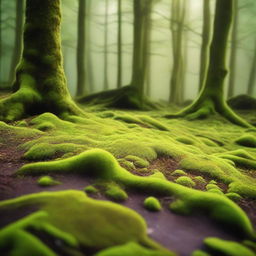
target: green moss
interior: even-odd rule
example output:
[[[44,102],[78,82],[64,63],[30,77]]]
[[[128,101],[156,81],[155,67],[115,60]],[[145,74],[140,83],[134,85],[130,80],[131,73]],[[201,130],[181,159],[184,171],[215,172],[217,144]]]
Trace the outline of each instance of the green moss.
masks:
[[[84,190],[86,193],[93,194],[100,192],[99,191],[96,187],[92,185],[89,185],[85,187]]]
[[[247,256],[253,256],[255,255],[253,251],[252,251],[248,248],[236,242],[223,240],[217,238],[211,237],[213,238],[207,238],[204,240],[204,244],[209,248],[220,255],[231,256],[242,256],[240,255]]]
[[[201,250],[197,250],[193,251],[193,252],[191,256],[212,256],[206,252],[205,252]]]
[[[149,197],[145,199],[144,202],[144,206],[147,210],[152,211],[160,211],[162,208],[161,204],[157,198],[153,197]]]
[[[44,122],[43,122],[36,126],[34,127],[37,129],[41,131],[48,131],[53,129],[56,128],[51,122],[46,122],[48,121]]]
[[[185,171],[177,169],[178,170],[173,171],[172,174],[174,176],[180,176],[187,175]]]
[[[225,195],[230,199],[233,201],[237,201],[243,198],[238,194],[236,193],[226,193]]]
[[[144,115],[146,116],[139,116],[140,120],[141,120],[145,123],[153,127],[162,131],[169,131],[169,128],[157,120],[148,116]]]
[[[182,143],[185,144],[190,145],[194,145],[195,144],[195,140],[194,140],[191,138],[183,136],[184,137],[180,137],[176,138],[177,141]]]
[[[256,147],[256,137],[252,135],[246,134],[245,134],[235,141],[237,144],[248,147]]]
[[[112,155],[105,151],[97,149],[93,150],[90,150],[70,158],[56,161],[28,164],[22,167],[18,172],[18,174],[26,175],[29,174],[36,175],[44,173],[80,173],[118,183],[126,187],[149,193],[156,193],[167,196],[175,196],[181,203],[175,205],[175,207],[171,207],[174,211],[191,213],[193,212],[202,211],[214,219],[228,226],[236,227],[240,233],[250,237],[254,236],[254,231],[250,222],[250,221],[246,215],[235,203],[223,196],[212,193],[198,191],[168,181],[150,177],[142,177],[134,175],[119,166],[118,163]]]
[[[126,200],[127,198],[128,200],[128,196],[126,192],[116,184],[108,184],[107,186],[106,193],[105,191],[106,196],[115,201],[121,202]]]
[[[208,190],[212,189],[216,189],[221,190],[221,189],[218,185],[214,184],[209,183],[211,184],[206,185],[206,189]]]
[[[208,183],[211,184],[216,184],[218,183],[214,180],[212,180]]]
[[[194,181],[197,183],[201,184],[205,184],[206,182],[206,180],[201,176],[196,176],[195,178],[194,176]]]
[[[165,176],[162,172],[158,171],[153,171],[155,172],[151,175],[150,176],[150,177],[155,178],[162,179],[163,180],[167,180]]]
[[[212,189],[208,189],[207,192],[215,193],[221,195],[223,195],[223,193],[220,189],[214,188],[210,188]]]
[[[23,158],[29,160],[41,160],[54,158],[56,155],[68,153],[73,152],[80,152],[86,149],[86,147],[82,146],[80,146],[70,143],[56,144],[40,143],[35,145],[34,145],[24,154]]]
[[[116,120],[120,120],[127,123],[143,124],[143,123],[140,119],[135,117],[128,114],[124,114],[122,115],[115,115],[114,118]]]
[[[55,180],[51,177],[49,176],[42,176],[44,177],[40,177],[37,181],[38,185],[43,186],[50,186],[62,184],[60,182]]]
[[[22,120],[18,122],[17,123],[16,125],[20,127],[28,127],[28,123],[24,120]]]
[[[182,176],[178,178],[174,181],[177,183],[184,186],[190,187],[194,187],[196,185],[194,181],[189,177],[185,176]]]
[[[134,163],[129,161],[125,159],[118,159],[118,161],[125,169],[130,170],[134,170],[135,168],[135,167]]]
[[[0,250],[4,249],[8,240],[8,250],[19,250],[22,246],[25,251],[30,251],[30,248],[24,248],[22,241],[18,244],[17,235],[20,231],[34,237],[34,235],[28,231],[34,228],[59,239],[63,241],[70,246],[76,247],[79,245],[89,248],[99,248],[103,249],[121,245],[131,242],[142,244],[147,248],[161,252],[167,252],[162,247],[151,240],[146,236],[147,228],[145,222],[142,217],[134,211],[120,205],[111,202],[94,200],[86,196],[82,191],[71,191],[49,192],[45,192],[23,196],[18,198],[0,202],[0,209],[7,209],[8,207],[14,211],[20,207],[33,207],[39,210],[36,213],[11,224],[0,230]],[[43,255],[34,253],[26,255]],[[83,232],[88,229],[91,232]]]
[[[149,162],[148,161],[136,156],[130,155],[129,155],[125,157],[126,160],[131,161],[133,162],[136,167],[140,168],[144,168],[149,166]]]

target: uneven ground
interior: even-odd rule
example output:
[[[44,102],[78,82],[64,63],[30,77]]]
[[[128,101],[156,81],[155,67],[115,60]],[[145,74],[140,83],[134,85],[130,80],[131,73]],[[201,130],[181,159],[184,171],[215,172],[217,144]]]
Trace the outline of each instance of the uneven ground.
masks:
[[[254,229],[256,224],[256,188],[255,184],[256,156],[256,131],[235,126],[218,117],[205,120],[191,121],[179,119],[165,119],[162,111],[149,112],[121,111],[92,107],[86,109],[86,118],[70,117],[62,120],[51,114],[47,113],[7,125],[0,122],[0,228],[0,255],[166,255],[192,255],[241,255],[255,255],[256,249]],[[250,112],[242,113],[249,120],[256,119]],[[150,196],[156,197],[147,204],[143,201]],[[50,193],[39,193],[47,190]]]

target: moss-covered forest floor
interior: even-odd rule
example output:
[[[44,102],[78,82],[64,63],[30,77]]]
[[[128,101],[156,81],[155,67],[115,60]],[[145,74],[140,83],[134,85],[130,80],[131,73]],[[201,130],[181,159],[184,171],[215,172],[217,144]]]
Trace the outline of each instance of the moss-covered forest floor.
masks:
[[[50,113],[44,114],[8,124],[0,122],[0,228],[0,255],[95,255],[99,256],[124,255],[174,255],[204,255],[255,255],[256,247],[254,229],[256,225],[256,131],[235,126],[217,116],[204,120],[167,119],[163,117],[170,110],[147,112],[112,110],[101,107],[85,107],[85,117],[68,116],[63,120]],[[248,120],[253,123],[256,116],[249,112],[239,113]]]

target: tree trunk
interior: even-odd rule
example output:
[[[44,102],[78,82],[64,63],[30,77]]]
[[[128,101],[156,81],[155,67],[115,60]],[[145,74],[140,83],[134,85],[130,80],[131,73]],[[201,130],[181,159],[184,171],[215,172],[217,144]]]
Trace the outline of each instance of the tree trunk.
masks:
[[[77,32],[78,30],[77,37],[77,81],[76,96],[83,96],[86,92],[86,79],[85,58],[85,33],[85,28],[86,4],[86,0],[79,0],[78,11],[78,27]]]
[[[231,42],[230,65],[229,63],[229,67],[230,69],[229,76],[228,95],[228,98],[234,96],[234,92],[236,77],[235,78],[236,72],[236,67],[237,49],[237,39],[238,21],[238,13],[239,15],[238,8],[238,0],[234,0],[234,19],[232,31]]]
[[[249,77],[247,93],[249,95],[253,95],[254,88],[256,80],[256,41],[255,39],[255,44],[253,60],[252,63]]]
[[[105,90],[109,89],[108,74],[108,18],[109,4],[109,0],[105,0],[105,20],[104,37],[104,79],[103,83],[104,85],[104,90]]]
[[[12,57],[10,69],[9,80],[10,84],[13,84],[15,77],[15,71],[16,67],[19,62],[21,56],[22,50],[22,35],[24,16],[24,0],[16,0],[16,9],[15,28],[15,38],[14,49]]]
[[[24,36],[24,47],[21,60],[16,71],[16,80],[14,86],[15,93],[0,102],[0,120],[10,121],[19,119],[27,115],[32,115],[44,112],[51,112],[58,115],[69,114],[80,114],[84,113],[73,103],[67,88],[63,67],[63,61],[61,51],[60,29],[61,17],[60,0],[27,0]]]
[[[117,88],[121,88],[122,84],[122,0],[118,0],[118,26],[117,43],[118,47],[117,52],[118,50],[117,57]]]
[[[183,41],[183,34],[185,14],[185,9],[184,2],[179,0],[173,0],[172,9],[171,25],[172,41],[173,62],[173,66],[171,78],[170,83],[170,89],[169,102],[179,104],[181,103],[180,87],[182,82],[181,77],[185,74],[182,74],[183,55],[182,51]]]
[[[202,41],[201,49],[200,62],[200,67],[199,86],[199,91],[202,89],[206,75],[207,70],[209,62],[209,47],[211,35],[211,20],[210,5],[210,1],[207,1],[203,0],[203,22]]]
[[[232,24],[233,8],[233,0],[216,0],[216,9],[214,22],[214,26],[213,37],[210,48],[210,58],[209,65],[206,78],[200,94],[198,98],[189,106],[181,112],[175,116],[187,116],[189,119],[204,118],[208,116],[217,112],[221,115],[225,117],[232,122],[239,125],[246,127],[251,127],[248,123],[236,115],[228,106],[225,101],[224,96],[224,81],[227,74],[226,63],[226,59],[227,45],[229,34],[230,28]]]
[[[88,93],[92,93],[94,89],[94,82],[93,67],[93,63],[91,45],[91,20],[92,4],[92,0],[86,0],[86,5],[87,3],[86,10],[87,10],[86,15],[86,52],[85,56],[86,60],[86,83],[88,91]]]
[[[0,89],[2,85],[2,0],[0,0]]]

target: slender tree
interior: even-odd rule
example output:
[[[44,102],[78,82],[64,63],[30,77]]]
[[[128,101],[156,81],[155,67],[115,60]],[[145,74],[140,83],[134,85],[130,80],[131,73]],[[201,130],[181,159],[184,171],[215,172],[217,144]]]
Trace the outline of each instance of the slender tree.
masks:
[[[105,90],[109,89],[108,74],[108,32],[109,34],[108,28],[109,6],[109,0],[105,0],[105,11],[104,34],[104,75],[103,77],[104,81],[103,80],[104,87],[103,85],[104,89]]]
[[[117,78],[117,88],[121,88],[122,84],[122,0],[117,0],[118,2],[117,1],[118,9],[117,7],[118,19],[118,25],[117,42]]]
[[[14,50],[12,56],[10,70],[9,79],[11,85],[14,81],[15,77],[15,69],[21,57],[22,49],[22,35],[24,16],[24,0],[16,0],[16,9],[15,28],[15,35]]]
[[[231,42],[231,50],[230,54],[229,71],[230,69],[229,76],[228,93],[228,97],[230,97],[234,96],[235,81],[236,81],[235,77],[236,71],[236,67],[237,49],[237,40],[238,22],[239,18],[238,13],[239,15],[238,8],[238,0],[234,0],[234,20],[232,29]]]
[[[183,55],[183,35],[185,16],[185,9],[184,2],[180,0],[173,0],[172,2],[171,15],[171,22],[170,26],[172,35],[172,47],[173,61],[173,65],[170,83],[170,90],[169,101],[173,103],[177,103],[177,104],[181,103],[182,97],[180,91],[181,88],[179,88],[181,84],[182,80],[182,76],[184,76],[183,71],[182,73]]]
[[[0,0],[0,83],[1,81],[0,85],[2,82],[2,0]],[[1,84],[0,86],[1,88]]]
[[[205,79],[203,87],[200,93],[198,98],[189,106],[176,115],[174,116],[187,116],[189,119],[204,118],[211,114],[218,113],[234,123],[246,127],[251,127],[248,123],[236,115],[228,106],[224,98],[224,81],[227,74],[226,63],[227,41],[228,43],[229,32],[232,24],[233,8],[233,0],[217,0],[216,5],[213,34],[213,37],[210,48],[210,55],[209,66],[207,70],[207,75]],[[173,115],[169,115],[169,117],[173,117]]]
[[[203,21],[202,40],[201,50],[200,59],[200,67],[199,86],[199,91],[202,89],[206,75],[209,59],[209,48],[211,36],[211,18],[210,5],[210,1],[202,0],[203,2]]]
[[[253,95],[254,87],[255,89],[256,75],[256,41],[255,39],[255,43],[254,54],[253,59],[251,67],[250,72],[248,83],[247,92],[248,95]]]
[[[24,47],[21,60],[16,70],[16,80],[13,87],[15,93],[8,97],[0,101],[0,120],[10,121],[19,119],[26,115],[37,114],[48,111],[58,115],[69,114],[81,114],[83,113],[75,104],[72,100],[68,91],[66,83],[66,79],[64,74],[61,50],[60,30],[61,16],[60,0],[27,0],[26,5],[26,14],[24,36]]]
[[[77,62],[77,89],[76,94],[77,96],[81,96],[85,94],[86,92],[86,79],[85,58],[85,33],[85,28],[86,4],[86,0],[79,0],[78,3],[78,23],[77,36],[78,40],[77,41],[77,58],[76,56]]]

